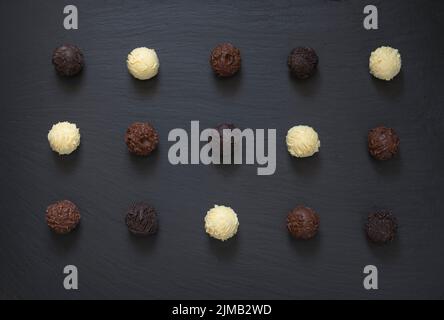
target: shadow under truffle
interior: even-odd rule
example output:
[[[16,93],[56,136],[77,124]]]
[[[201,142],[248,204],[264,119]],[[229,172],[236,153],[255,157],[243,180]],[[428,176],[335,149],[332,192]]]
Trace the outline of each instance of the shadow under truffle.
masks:
[[[380,95],[384,96],[386,98],[393,99],[397,98],[403,94],[405,90],[403,73],[401,69],[401,71],[396,77],[389,81],[381,80],[376,78],[370,74],[369,75],[372,79],[372,83]]]
[[[57,169],[66,174],[68,174],[74,171],[79,164],[81,156],[82,156],[82,150],[81,143],[78,148],[72,153],[68,155],[60,155],[56,152],[55,152],[51,150],[48,151],[52,153],[51,157],[53,160]]]
[[[132,75],[128,73],[128,77],[132,78],[130,80],[131,84],[134,88],[137,94],[141,96],[151,96],[155,95],[158,91],[160,82],[160,77],[161,77],[160,73],[158,74],[154,77],[150,79],[146,80],[140,80],[133,77]]]
[[[222,260],[230,260],[234,258],[237,254],[239,250],[240,244],[240,238],[238,233],[234,237],[229,239],[225,241],[221,241],[208,236],[207,242],[211,252],[215,255]]]
[[[215,85],[220,93],[224,96],[232,96],[236,95],[239,91],[241,87],[242,83],[242,69],[240,69],[234,76],[225,78],[217,76],[212,70],[211,72],[211,76]]]

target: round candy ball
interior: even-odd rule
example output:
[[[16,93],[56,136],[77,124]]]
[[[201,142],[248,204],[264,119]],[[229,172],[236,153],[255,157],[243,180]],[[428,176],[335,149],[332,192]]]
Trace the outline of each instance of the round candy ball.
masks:
[[[391,128],[381,126],[370,130],[368,134],[368,149],[371,156],[378,160],[387,160],[391,158],[398,153],[399,148],[400,140],[398,136],[395,131]]]
[[[57,48],[53,51],[52,62],[56,70],[60,75],[68,77],[77,75],[83,69],[84,63],[84,59],[83,55],[81,51],[77,46],[69,44],[65,44]]]
[[[158,145],[159,139],[158,135],[155,129],[148,123],[135,122],[128,127],[126,131],[125,137],[125,141],[130,152],[136,155],[142,156],[146,156],[152,153],[156,149]]]
[[[237,73],[240,69],[241,65],[241,59],[240,50],[232,45],[231,43],[222,43],[215,47],[212,51],[210,57],[210,64],[215,74],[221,77],[228,77],[232,76]]]
[[[289,55],[287,60],[287,64],[290,70],[293,75],[300,79],[306,79],[310,77],[314,74],[318,64],[319,60],[317,55],[314,49],[306,47],[298,47],[293,49]]]
[[[229,134],[227,130],[233,130],[237,127],[233,124],[228,123],[224,123],[219,125],[215,128],[218,131],[220,139],[220,154],[222,158],[225,155],[229,156],[223,152],[225,143],[226,145],[225,149],[227,150],[227,148],[231,151],[231,155],[233,155],[233,151],[234,144],[237,138],[233,133]]]
[[[288,151],[292,156],[297,157],[307,157],[311,156],[319,151],[320,145],[320,141],[317,133],[312,127],[304,125],[297,125],[288,130],[286,138],[286,142]]]
[[[159,60],[155,50],[144,47],[140,47],[133,50],[128,54],[127,61],[127,66],[129,71],[131,75],[137,79],[142,80],[147,80],[154,77],[158,74],[159,66]]]
[[[72,123],[66,122],[60,122],[53,125],[51,129],[48,134],[48,139],[51,149],[61,155],[66,155],[70,154],[77,149],[80,144],[80,132],[76,125]]]
[[[400,72],[401,68],[401,58],[400,54],[398,50],[387,46],[383,46],[378,48],[371,53],[369,61],[369,65],[370,73],[375,77],[379,79],[388,81],[393,79]]]
[[[365,229],[368,239],[373,242],[379,244],[384,244],[391,241],[395,238],[397,231],[397,220],[394,215],[387,211],[380,211],[369,214],[367,221],[365,225]]]
[[[65,234],[70,232],[77,226],[80,221],[81,216],[79,210],[76,205],[72,202],[68,200],[62,200],[48,206],[46,212],[46,221],[51,230],[59,234]]]
[[[208,234],[212,237],[219,240],[224,241],[234,236],[237,232],[239,225],[239,223],[237,215],[232,208],[224,206],[215,205],[214,208],[210,209],[207,213],[204,220],[205,222],[205,229]]]
[[[158,220],[156,211],[153,207],[145,203],[141,202],[132,205],[127,211],[125,221],[129,231],[134,234],[140,236],[144,236],[153,234],[157,232],[158,228]]]
[[[287,228],[293,237],[300,239],[307,240],[313,238],[317,234],[319,227],[320,219],[317,213],[312,209],[308,207],[302,206],[297,206],[288,214],[287,219]]]

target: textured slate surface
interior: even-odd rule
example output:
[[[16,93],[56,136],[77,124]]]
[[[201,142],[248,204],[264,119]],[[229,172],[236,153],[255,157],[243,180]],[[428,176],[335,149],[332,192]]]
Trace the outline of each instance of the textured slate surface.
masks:
[[[62,4],[58,1],[1,1],[0,6],[1,61],[0,194],[0,298],[234,298],[291,299],[308,298],[444,298],[443,211],[443,84],[442,1],[374,1],[380,11],[380,30],[364,31],[362,10],[367,1],[266,1],[69,1],[80,9],[80,30],[66,32],[62,26]],[[177,127],[188,128],[190,120],[200,120],[203,128],[227,121],[244,128],[277,128],[278,134],[276,175],[258,178],[255,167],[171,166],[167,159],[169,130]],[[399,217],[399,238],[387,248],[368,245],[361,226],[367,213],[376,208],[389,208]],[[130,157],[122,138],[128,124],[136,120],[151,120],[161,135],[160,150],[148,160]],[[213,204],[229,204],[238,212],[241,224],[238,237],[225,243],[214,242],[203,232],[203,216]],[[135,239],[129,235],[122,219],[129,203],[140,200],[151,202],[160,212],[160,232],[152,239]],[[68,197],[82,209],[81,228],[67,237],[54,236],[46,227],[43,214],[48,203]],[[300,202],[315,208],[321,216],[321,232],[318,238],[305,244],[291,240],[284,227],[286,213]],[[399,158],[382,164],[371,160],[366,149],[366,130],[380,124],[394,127],[402,138]],[[322,143],[320,155],[302,161],[289,158],[283,141],[288,128],[296,124],[309,124],[318,130]],[[227,82],[214,78],[207,62],[210,49],[221,41],[231,41],[242,50],[243,72]],[[403,72],[391,83],[378,82],[367,73],[369,51],[385,43],[399,49],[403,59]],[[49,62],[53,48],[67,41],[82,47],[88,64],[82,75],[74,79],[59,79]],[[63,160],[50,151],[45,135],[53,123],[64,120],[76,122],[82,131],[81,149]],[[136,46],[156,47],[161,63],[160,75],[153,81],[137,82],[128,75],[125,64],[126,54]],[[292,47],[299,45],[315,47],[320,58],[319,73],[307,82],[296,82],[287,75],[286,56]],[[362,268],[369,263],[379,266],[380,291],[366,292],[362,286]],[[80,290],[71,293],[62,288],[64,265],[75,264],[80,272]]]

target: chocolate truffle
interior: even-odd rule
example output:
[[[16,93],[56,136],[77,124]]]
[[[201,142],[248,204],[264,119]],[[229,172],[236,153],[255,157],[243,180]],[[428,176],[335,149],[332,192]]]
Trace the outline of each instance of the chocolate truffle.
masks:
[[[317,233],[319,228],[320,220],[319,216],[313,209],[303,206],[297,206],[288,214],[287,219],[287,228],[294,238],[306,240],[313,238]]]
[[[130,125],[126,131],[125,137],[125,141],[128,147],[129,152],[141,156],[146,156],[152,153],[157,147],[159,140],[158,135],[155,129],[148,123],[136,122]]]
[[[129,71],[131,75],[140,80],[147,80],[152,78],[158,74],[160,63],[157,54],[155,50],[144,47],[140,47],[133,50],[128,54],[127,61],[127,66]]]
[[[317,133],[312,127],[305,125],[298,125],[289,129],[287,133],[286,138],[287,149],[290,154],[294,157],[301,158],[305,157],[309,157],[320,151],[319,150],[320,146],[320,142],[319,137]]]
[[[398,75],[401,69],[401,58],[400,54],[398,50],[388,46],[381,46],[372,52],[369,59],[369,65],[370,73],[375,77],[379,79],[389,81]]]
[[[153,234],[157,232],[158,228],[158,222],[157,215],[155,209],[151,206],[145,203],[141,202],[133,205],[127,210],[125,221],[129,231],[135,235],[144,236]]]
[[[233,155],[233,150],[234,144],[238,137],[233,134],[235,133],[229,133],[226,131],[237,129],[235,125],[227,123],[225,123],[218,125],[215,129],[219,132],[220,140],[220,154],[222,158],[224,154],[223,151],[224,144],[228,144],[226,148],[231,148],[231,155]]]
[[[380,160],[387,160],[392,158],[397,153],[399,148],[400,140],[395,131],[391,128],[381,126],[370,130],[368,134],[368,148],[369,152],[375,159]]]
[[[228,77],[232,76],[238,72],[241,66],[241,59],[240,50],[229,43],[220,44],[213,49],[210,56],[210,64],[213,70],[218,76],[223,77]]]
[[[215,205],[214,208],[210,209],[207,213],[204,219],[205,223],[205,229],[207,233],[212,237],[221,241],[225,241],[233,237],[237,233],[239,225],[239,221],[237,215],[233,209],[229,207],[221,205],[222,206]]]
[[[83,68],[84,64],[84,60],[83,55],[80,49],[74,45],[66,44],[59,47],[54,50],[52,58],[52,62],[57,72],[61,75],[70,77],[78,74]]]
[[[288,57],[287,63],[290,70],[293,75],[300,79],[306,79],[313,75],[316,69],[319,60],[317,55],[314,49],[306,47],[298,47],[293,49]]]
[[[392,241],[395,237],[397,230],[397,220],[390,212],[386,211],[380,211],[369,214],[365,228],[366,233],[369,240],[375,243],[382,244]]]
[[[64,121],[53,125],[47,136],[51,149],[61,155],[69,155],[77,149],[80,144],[80,138],[81,140],[80,132],[76,124]]]
[[[48,206],[46,212],[46,221],[49,227],[56,233],[60,234],[64,234],[68,233],[74,229],[78,224],[81,218],[79,210],[75,204],[67,200],[62,200]]]

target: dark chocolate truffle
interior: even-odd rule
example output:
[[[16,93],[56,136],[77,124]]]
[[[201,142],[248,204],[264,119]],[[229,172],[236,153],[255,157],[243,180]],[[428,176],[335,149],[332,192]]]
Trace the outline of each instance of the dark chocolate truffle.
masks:
[[[303,206],[297,206],[288,214],[287,219],[287,228],[289,231],[295,238],[307,240],[313,238],[317,233],[319,228],[320,220],[319,216],[313,209]]]
[[[48,206],[46,212],[46,221],[49,227],[55,232],[59,234],[64,234],[68,233],[74,229],[78,224],[81,218],[79,210],[75,204],[68,200],[64,200],[55,203]]]
[[[375,243],[382,244],[392,241],[395,237],[397,230],[397,220],[390,212],[386,211],[380,211],[369,214],[365,228],[367,236],[369,240]]]
[[[158,221],[156,212],[154,208],[144,202],[133,204],[127,211],[125,220],[128,228],[130,232],[136,235],[143,236],[150,235],[156,233],[158,228]]]
[[[159,140],[158,135],[155,129],[148,123],[136,122],[130,125],[126,131],[125,137],[125,141],[128,147],[128,150],[132,153],[141,156],[146,156],[152,153],[157,147]]]
[[[388,128],[381,126],[373,129],[369,131],[368,136],[368,149],[370,153],[375,159],[380,160],[386,160],[390,159],[397,153],[399,148],[400,140],[396,133],[392,128]]]
[[[222,157],[223,155],[223,148],[224,144],[230,144],[231,149],[231,153],[233,156],[233,149],[236,137],[229,136],[231,135],[229,134],[224,132],[224,130],[233,130],[237,128],[234,124],[224,123],[219,125],[215,128],[219,133],[220,139],[220,153]]]
[[[241,59],[240,50],[229,43],[220,44],[213,49],[210,56],[210,63],[213,70],[218,76],[223,77],[228,77],[232,76],[238,72],[241,66]]]
[[[57,72],[61,75],[70,77],[78,74],[83,68],[84,64],[84,60],[83,55],[81,51],[77,46],[67,44],[62,46],[55,49],[52,58],[52,62]]]
[[[316,69],[319,60],[317,55],[314,49],[306,47],[298,47],[293,49],[288,57],[287,63],[290,70],[293,75],[300,79],[304,79],[308,78],[313,75]]]

